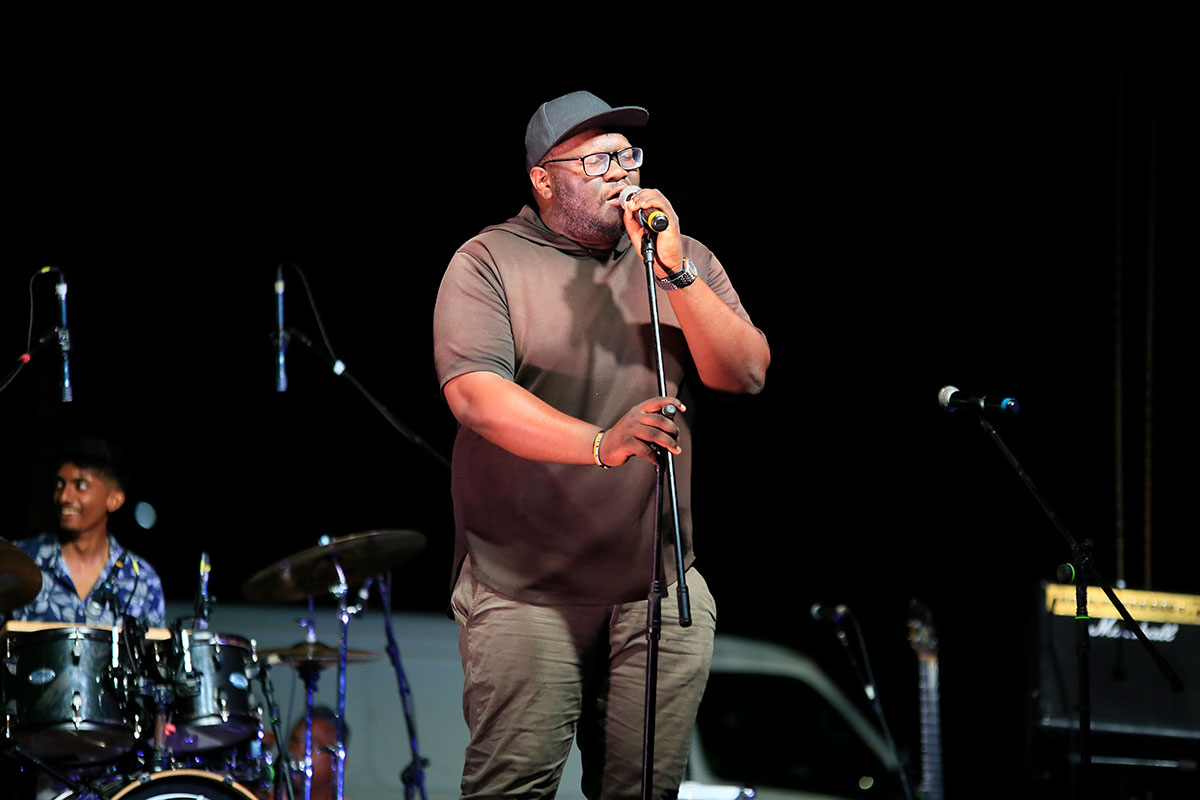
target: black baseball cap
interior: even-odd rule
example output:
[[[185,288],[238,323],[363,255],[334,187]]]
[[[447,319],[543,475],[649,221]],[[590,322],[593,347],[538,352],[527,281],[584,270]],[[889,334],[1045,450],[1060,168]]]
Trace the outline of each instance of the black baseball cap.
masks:
[[[590,92],[576,91],[543,103],[529,120],[525,136],[527,172],[540,162],[547,152],[559,143],[583,131],[595,128],[626,127],[640,127],[646,125],[649,111],[639,106],[612,107]]]

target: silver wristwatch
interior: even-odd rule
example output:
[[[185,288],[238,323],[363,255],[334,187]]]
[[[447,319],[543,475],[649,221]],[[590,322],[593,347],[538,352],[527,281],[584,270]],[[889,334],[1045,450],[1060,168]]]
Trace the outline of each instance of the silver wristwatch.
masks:
[[[672,291],[686,287],[692,284],[698,276],[698,270],[691,257],[684,257],[681,269],[669,274],[664,278],[657,278],[658,286],[666,291]]]

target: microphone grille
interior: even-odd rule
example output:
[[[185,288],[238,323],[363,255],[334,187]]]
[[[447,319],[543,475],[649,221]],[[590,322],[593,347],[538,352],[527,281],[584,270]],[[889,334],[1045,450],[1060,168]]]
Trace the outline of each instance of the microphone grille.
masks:
[[[941,407],[946,408],[948,407],[952,396],[960,390],[957,387],[952,385],[946,385],[938,392],[938,400]]]
[[[622,190],[619,195],[622,206],[627,205],[628,199],[631,195],[640,191],[640,187],[636,185],[629,185]]]

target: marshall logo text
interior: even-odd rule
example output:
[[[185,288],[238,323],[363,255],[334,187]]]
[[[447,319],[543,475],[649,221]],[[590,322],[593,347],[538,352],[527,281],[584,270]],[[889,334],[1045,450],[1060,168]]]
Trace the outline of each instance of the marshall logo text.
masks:
[[[1096,619],[1089,626],[1089,635],[1094,638],[1117,639],[1115,638],[1136,639],[1135,634],[1130,630],[1123,620],[1113,619]],[[1180,626],[1175,623],[1165,623],[1156,625],[1152,623],[1142,623],[1141,627],[1148,640],[1155,642],[1173,642],[1176,638]]]

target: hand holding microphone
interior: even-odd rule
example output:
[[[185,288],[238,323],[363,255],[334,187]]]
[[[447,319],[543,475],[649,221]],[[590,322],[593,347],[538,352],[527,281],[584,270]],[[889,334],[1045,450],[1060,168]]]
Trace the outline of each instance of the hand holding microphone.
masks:
[[[668,278],[683,262],[682,241],[680,235],[678,218],[670,203],[660,191],[631,185],[623,189],[619,195],[621,203],[625,210],[625,227],[631,241],[635,243],[641,241],[653,247],[655,259],[655,276],[660,279]]]
[[[643,191],[640,186],[630,185],[621,191],[620,196],[621,203],[624,208],[634,212],[635,218],[643,229],[657,233],[664,231],[670,226],[670,219],[664,211],[654,206],[643,206],[637,205],[639,198],[634,198]]]

